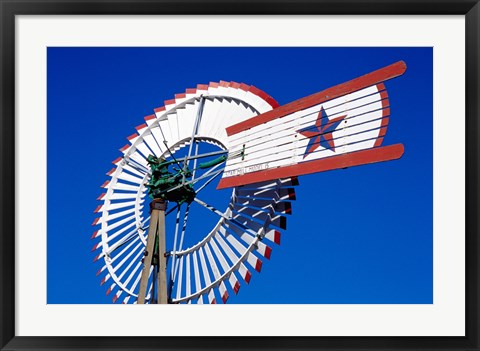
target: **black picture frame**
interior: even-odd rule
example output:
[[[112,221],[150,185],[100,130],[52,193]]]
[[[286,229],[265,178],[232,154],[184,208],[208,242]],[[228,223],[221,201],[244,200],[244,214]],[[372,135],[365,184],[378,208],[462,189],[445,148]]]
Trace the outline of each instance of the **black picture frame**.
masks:
[[[249,1],[219,0],[139,0],[68,1],[64,0],[0,0],[1,42],[1,122],[0,183],[1,187],[0,284],[0,350],[139,350],[236,349],[301,350],[305,349],[334,350],[480,350],[479,329],[479,280],[478,201],[479,114],[480,6],[478,0],[434,0],[430,1],[394,0],[305,0],[301,1],[287,0],[271,1],[267,0]],[[446,15],[465,15],[466,61],[466,234],[466,337],[227,337],[15,337],[15,15],[116,15],[167,14],[234,14],[239,15],[272,14],[341,14],[358,15],[367,14],[384,15],[391,14]]]

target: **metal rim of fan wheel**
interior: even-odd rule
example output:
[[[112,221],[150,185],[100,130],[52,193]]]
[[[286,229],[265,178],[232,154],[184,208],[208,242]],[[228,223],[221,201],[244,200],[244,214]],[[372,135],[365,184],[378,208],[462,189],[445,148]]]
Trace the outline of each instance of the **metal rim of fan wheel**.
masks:
[[[150,175],[146,159],[150,153],[158,157],[170,158],[179,150],[187,147],[192,158],[186,161],[196,163],[195,153],[200,143],[208,143],[228,152],[226,127],[268,111],[278,106],[275,100],[257,88],[243,84],[222,81],[189,89],[169,100],[152,115],[145,117],[145,123],[137,127],[136,132],[127,138],[129,143],[120,149],[124,155],[113,161],[114,167],[106,174],[110,177],[101,187],[105,189],[98,199],[101,203],[94,212],[99,215],[92,224],[98,228],[91,237],[98,241],[91,251],[98,251],[94,259],[103,263],[97,274],[108,287],[107,294],[113,293],[113,302],[136,303],[148,228],[149,216],[145,215],[144,206],[148,207],[147,185]],[[280,230],[286,228],[286,215],[291,213],[291,200],[296,199],[293,186],[297,185],[296,178],[288,178],[234,188],[227,209],[216,209],[208,204],[208,199],[202,199],[202,192],[205,182],[212,183],[221,175],[225,164],[221,163],[196,178],[191,179],[196,192],[195,203],[218,216],[218,223],[196,243],[186,248],[182,248],[183,237],[188,234],[188,229],[183,230],[182,225],[190,209],[190,205],[173,206],[166,214],[177,218],[174,233],[167,232],[167,243],[172,267],[170,273],[174,287],[171,292],[171,303],[209,303],[226,302],[231,293],[237,294],[241,285],[249,283],[253,270],[260,272],[262,260],[270,258],[272,243],[280,244]],[[146,297],[147,304],[154,288],[153,269],[150,274]],[[186,206],[181,213],[180,206]]]

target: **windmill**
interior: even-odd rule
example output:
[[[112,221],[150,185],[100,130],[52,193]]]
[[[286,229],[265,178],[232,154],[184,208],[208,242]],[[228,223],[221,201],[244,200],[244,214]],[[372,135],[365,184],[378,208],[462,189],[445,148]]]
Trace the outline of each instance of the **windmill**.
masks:
[[[124,154],[112,162],[114,166],[107,174],[110,178],[102,186],[105,190],[98,199],[102,204],[94,211],[99,214],[92,225],[99,226],[92,236],[97,241],[92,250],[99,251],[94,260],[104,262],[97,274],[102,276],[101,284],[108,284],[107,294],[113,293],[113,301],[127,303],[225,303],[232,292],[236,294],[242,285],[249,283],[253,270],[260,272],[264,258],[269,260],[273,245],[280,243],[281,232],[286,228],[286,217],[291,213],[298,176],[313,173],[397,159],[403,155],[403,144],[382,146],[390,115],[389,99],[384,82],[403,74],[406,69],[405,63],[400,61],[347,82],[281,106],[271,96],[250,85],[222,81],[189,89],[154,110],[128,139],[129,143],[119,150]],[[191,235],[192,225],[187,225],[194,206],[214,215],[217,221],[207,233]],[[220,189],[232,189],[226,208],[218,208],[203,198],[204,190],[215,185]],[[172,218],[170,227],[165,224],[165,217]]]

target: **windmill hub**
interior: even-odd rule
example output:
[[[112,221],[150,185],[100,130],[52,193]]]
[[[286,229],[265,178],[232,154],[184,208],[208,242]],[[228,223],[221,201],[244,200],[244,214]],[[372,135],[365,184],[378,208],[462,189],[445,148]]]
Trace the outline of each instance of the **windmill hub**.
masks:
[[[173,164],[178,164],[178,161],[167,161],[161,157],[158,158],[152,155],[147,158],[148,163],[150,166],[152,174],[148,186],[147,184],[149,194],[151,198],[175,202],[179,204],[185,203],[191,203],[195,197],[196,193],[192,185],[185,183],[186,178],[191,178],[192,174],[188,167],[181,168],[174,167]]]

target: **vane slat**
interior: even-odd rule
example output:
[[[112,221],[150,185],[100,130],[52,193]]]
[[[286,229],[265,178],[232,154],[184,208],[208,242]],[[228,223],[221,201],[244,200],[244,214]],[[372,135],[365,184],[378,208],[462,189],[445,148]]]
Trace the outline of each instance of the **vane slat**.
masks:
[[[261,255],[268,259],[270,258],[272,249],[266,245],[262,242],[258,240],[253,236],[244,231],[241,230],[234,226],[230,225],[228,224],[230,223],[225,223],[225,226],[238,236],[245,243],[249,246],[253,243],[255,244],[255,250]]]
[[[160,128],[158,125],[157,116],[155,114],[144,117],[145,121],[145,122],[150,129],[151,134],[158,148],[161,152],[157,155],[155,156],[158,156],[162,154],[166,151],[166,147],[163,143],[163,137],[161,133]]]
[[[211,245],[217,257],[218,258],[224,272],[228,271],[230,269],[231,265],[227,262],[225,257],[221,252],[215,241],[216,236],[214,236],[210,242]],[[234,274],[233,273],[229,275],[228,280],[230,285],[233,291],[237,285],[239,285],[238,281]],[[222,295],[222,299],[225,304],[228,298],[228,294],[226,295]],[[234,292],[237,293],[237,291]]]
[[[217,266],[216,262],[210,249],[208,244],[204,247],[207,255],[207,259],[210,267],[211,268],[214,275],[214,277],[216,281],[220,278],[221,274]],[[222,280],[219,285],[220,296],[222,297],[222,302],[225,302],[228,297],[228,294],[226,294],[226,289],[224,284]],[[210,241],[209,244],[211,243]]]
[[[271,121],[267,125],[263,124],[250,129],[242,136],[232,136],[232,146],[239,145],[255,138],[264,138],[271,134],[275,134],[286,130],[298,128],[300,126],[314,122],[321,108],[323,108],[324,112],[331,119],[348,113],[350,118],[370,112],[379,108],[386,107],[389,105],[387,91],[378,91],[375,85],[364,90],[369,90],[370,94],[357,99],[350,100],[340,99],[331,100],[329,103],[318,104],[306,109],[298,111],[289,116]],[[377,103],[385,99],[385,102]]]
[[[198,265],[197,252],[198,251],[194,251],[192,255],[193,265],[194,269],[195,287],[195,291],[200,291],[201,289],[201,285],[199,269]]]
[[[176,297],[178,300],[181,296],[183,279],[183,264],[185,256],[181,256],[179,259],[179,265],[178,278],[176,279],[177,283],[176,292]]]
[[[233,235],[230,235],[226,236],[227,241],[234,247],[237,252],[241,254],[247,251],[245,246],[240,243]],[[260,271],[262,265],[261,260],[257,258],[257,257],[250,253],[249,254],[248,252],[246,261],[252,266],[255,270]]]
[[[248,283],[250,278],[251,274],[242,262],[238,263],[240,257],[236,255],[233,251],[228,245],[223,236],[227,235],[224,228],[219,232],[223,234],[217,234],[215,237],[220,245],[231,261],[238,265],[237,270],[243,279]],[[236,285],[232,285],[235,295],[239,291],[240,285],[237,280]],[[236,279],[233,273],[232,275]],[[233,282],[231,280],[231,285]]]
[[[198,251],[201,263],[203,275],[206,285],[206,286],[210,286],[212,282],[210,278],[210,274],[207,267],[204,254],[203,251],[204,251],[204,247],[200,247]],[[208,294],[208,300],[210,304],[215,303],[215,297],[213,291],[214,290],[210,290]]]
[[[105,223],[112,220],[123,217],[124,216],[134,212],[136,208],[132,208],[130,209],[112,214],[104,217],[100,217],[98,221],[95,223],[98,224]]]
[[[185,271],[185,288],[186,290],[185,295],[187,296],[191,295],[191,278],[190,273],[191,275],[190,260],[190,256],[192,255],[185,255],[186,266]]]

